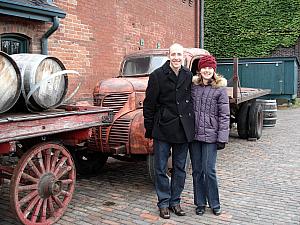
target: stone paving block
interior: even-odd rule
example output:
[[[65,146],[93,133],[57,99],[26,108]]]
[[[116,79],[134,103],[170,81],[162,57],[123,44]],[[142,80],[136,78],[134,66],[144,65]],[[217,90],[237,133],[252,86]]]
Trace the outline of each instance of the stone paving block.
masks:
[[[224,225],[280,225],[284,224],[291,225],[300,225],[300,128],[300,108],[294,109],[279,110],[277,123],[274,128],[264,129],[262,138],[254,142],[237,138],[236,132],[232,131],[229,143],[224,150],[218,152],[217,172],[219,180],[221,205],[223,209],[223,214],[217,217],[213,215],[210,208],[203,216],[195,216],[195,207],[193,203],[193,191],[191,169],[187,175],[185,189],[182,196],[182,206],[187,213],[187,217],[181,217],[171,214],[171,220],[164,220],[158,216],[157,199],[153,185],[149,179],[145,162],[132,163],[109,159],[107,164],[101,174],[91,177],[78,177],[75,191],[72,201],[63,217],[55,225],[74,225],[79,224],[90,225],[110,224],[117,225],[126,224],[130,225],[137,224],[145,225],[152,224],[159,225],[168,224],[189,225],[200,224],[213,225],[217,224]],[[9,198],[9,182],[5,181],[4,185],[0,189],[0,225],[21,225],[10,211]]]

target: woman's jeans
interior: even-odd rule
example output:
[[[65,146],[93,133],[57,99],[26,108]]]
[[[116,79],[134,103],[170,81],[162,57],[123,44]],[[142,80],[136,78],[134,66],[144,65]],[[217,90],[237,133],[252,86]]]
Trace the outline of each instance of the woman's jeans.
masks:
[[[156,191],[158,198],[158,202],[157,204],[159,208],[171,207],[180,204],[180,197],[184,187],[186,175],[185,168],[186,160],[188,149],[188,143],[178,144],[170,143],[154,139],[154,156],[155,178],[155,185]],[[172,147],[172,164],[173,168],[171,178],[171,184],[167,175],[167,164],[170,153]]]
[[[218,187],[216,172],[216,168],[217,148],[216,143],[208,143],[195,141],[190,144],[190,154],[192,165],[193,172],[192,173],[193,178],[194,198],[194,204],[197,206],[206,206],[207,200],[211,208],[216,208],[220,207]]]

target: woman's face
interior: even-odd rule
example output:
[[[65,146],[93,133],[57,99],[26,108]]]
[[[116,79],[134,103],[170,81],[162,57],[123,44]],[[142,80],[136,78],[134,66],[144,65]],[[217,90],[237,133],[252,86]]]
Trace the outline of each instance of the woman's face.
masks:
[[[214,73],[214,69],[210,67],[204,67],[206,68],[201,68],[200,73],[203,79],[208,80],[209,80],[213,77]]]

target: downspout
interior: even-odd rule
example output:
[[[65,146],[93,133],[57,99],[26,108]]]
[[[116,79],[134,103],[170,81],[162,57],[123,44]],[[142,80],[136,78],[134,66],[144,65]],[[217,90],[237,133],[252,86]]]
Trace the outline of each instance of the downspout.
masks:
[[[58,29],[59,25],[59,21],[58,17],[53,17],[53,23],[52,25],[46,33],[42,36],[41,43],[41,51],[43,55],[47,55],[48,53],[48,38]]]
[[[199,28],[200,30],[200,0],[196,0],[195,3],[195,45],[194,43],[195,48],[200,48],[200,42],[199,44],[200,39],[199,35],[200,33]]]
[[[200,1],[199,14],[200,14],[199,17],[199,42],[200,48],[204,48],[204,0],[198,0]]]

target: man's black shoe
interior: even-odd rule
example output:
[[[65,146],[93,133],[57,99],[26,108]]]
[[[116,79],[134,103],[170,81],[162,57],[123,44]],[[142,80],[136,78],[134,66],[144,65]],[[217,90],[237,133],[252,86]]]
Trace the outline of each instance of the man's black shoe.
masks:
[[[196,209],[196,214],[202,216],[205,212],[205,206],[198,206]]]
[[[161,218],[166,219],[170,219],[170,213],[168,208],[161,208],[159,209],[160,213],[161,214],[159,214]]]
[[[181,208],[181,207],[179,204],[171,207],[170,206],[170,210],[176,214],[178,216],[185,216],[186,214]]]
[[[218,208],[213,208],[212,210],[214,215],[218,216],[221,215],[222,211],[220,207]]]

